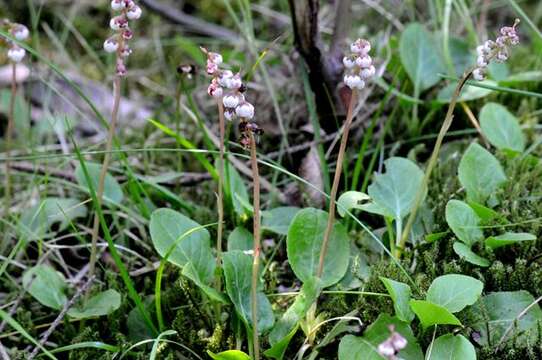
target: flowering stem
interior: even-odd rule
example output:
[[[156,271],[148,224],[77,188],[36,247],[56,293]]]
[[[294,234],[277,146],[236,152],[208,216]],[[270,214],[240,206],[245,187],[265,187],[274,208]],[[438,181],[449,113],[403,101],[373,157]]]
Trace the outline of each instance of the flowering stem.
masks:
[[[16,63],[12,63],[11,91],[9,110],[8,124],[5,137],[6,147],[6,158],[5,189],[5,211],[4,215],[8,216],[10,207],[11,199],[11,181],[10,166],[10,162],[12,135],[14,125],[15,107],[16,94],[17,90],[16,75]]]
[[[319,264],[316,277],[321,278],[324,268],[324,261],[327,251],[329,241],[335,218],[335,207],[338,188],[340,180],[345,152],[350,128],[353,118],[353,111],[357,96],[358,91],[353,88],[348,108],[339,150],[335,172],[330,195],[330,201],[328,221],[324,234],[319,260]]]
[[[217,267],[221,267],[222,249],[223,226],[224,218],[223,191],[224,183],[224,172],[225,132],[224,107],[221,98],[218,102],[220,142],[219,147],[219,167],[218,171],[219,175],[218,190],[218,216],[217,239]],[[221,290],[221,277],[217,275],[216,284],[216,289],[219,293]]]
[[[258,324],[258,314],[257,289],[259,272],[260,250],[261,247],[260,242],[260,184],[255,140],[253,132],[249,130],[250,142],[251,164],[253,176],[253,234],[254,240],[252,273],[251,294],[251,305],[253,329],[254,360],[259,360],[259,347]]]
[[[412,211],[411,211],[401,237],[397,243],[396,258],[400,258],[414,222],[416,218],[417,212],[421,204],[423,197],[427,190],[429,179],[438,159],[439,152],[444,138],[452,123],[453,119],[453,113],[462,90],[466,82],[471,75],[474,69],[470,69],[464,73],[456,87],[450,102],[444,121],[440,130],[423,178],[421,186],[417,193]]]
[[[111,119],[109,126],[108,134],[104,158],[102,165],[98,182],[97,193],[97,202],[96,207],[101,207],[103,194],[104,192],[105,179],[110,161],[111,157],[111,150],[117,122],[121,95],[121,76],[117,74],[114,80],[114,100]],[[97,258],[97,244],[99,228],[99,218],[96,212],[94,219],[92,232],[91,253],[89,264],[89,271],[88,276],[91,277],[94,275]]]

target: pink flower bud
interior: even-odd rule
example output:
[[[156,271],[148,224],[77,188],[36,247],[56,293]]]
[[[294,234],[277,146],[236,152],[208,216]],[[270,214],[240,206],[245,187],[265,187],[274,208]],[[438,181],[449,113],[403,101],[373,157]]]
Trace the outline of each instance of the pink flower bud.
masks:
[[[231,121],[235,116],[235,114],[234,109],[226,109],[224,112],[224,116],[226,120]]]
[[[208,90],[208,94],[213,97],[218,98],[222,97],[223,93],[223,89],[213,80],[211,84],[209,85]]]
[[[117,11],[119,11],[125,8],[125,5],[124,0],[112,0],[111,2],[111,6],[112,10]]]
[[[245,102],[236,107],[236,115],[241,118],[250,119],[254,118],[254,106],[247,102]]]
[[[117,51],[119,45],[117,40],[114,38],[110,38],[105,41],[103,46],[105,51],[108,53],[112,53]]]
[[[231,80],[233,77],[233,73],[229,70],[225,70],[221,72],[218,78],[218,81],[219,85],[224,86],[222,87],[230,88],[230,84]]]
[[[116,67],[116,71],[118,76],[125,76],[127,74],[127,70],[125,65],[124,62],[118,62]]]
[[[27,27],[23,25],[19,24],[16,24],[13,28],[11,32],[12,34],[17,40],[22,41],[27,39],[29,35],[29,31]]]
[[[223,60],[223,57],[218,53],[213,52],[209,52],[208,55],[208,60],[218,65],[222,64]]]
[[[380,355],[387,357],[395,355],[395,350],[391,343],[387,341],[386,341],[378,345],[378,347],[377,350]]]
[[[355,61],[350,57],[345,56],[343,59],[343,66],[344,64],[345,68],[350,69],[354,67],[355,65]]]
[[[476,68],[473,72],[472,74],[474,79],[478,81],[483,81],[485,78],[485,74],[484,70],[480,68]]]
[[[128,26],[128,22],[126,18],[122,15],[118,15],[120,16],[113,17],[110,21],[110,26],[112,30],[118,31],[118,30],[126,28]]]
[[[130,29],[126,29],[122,31],[122,36],[125,40],[129,40],[132,39],[133,35],[133,33]]]
[[[240,101],[239,96],[230,94],[223,97],[223,105],[227,108],[236,108],[238,105]]]
[[[240,74],[235,74],[234,76],[229,79],[227,88],[232,89],[237,89],[241,88],[242,84],[242,82]]]
[[[357,39],[351,46],[351,50],[352,52],[362,56],[367,55],[371,49],[371,45],[370,45],[369,41],[368,41],[364,39]]]
[[[140,7],[136,5],[135,4],[126,14],[126,16],[131,20],[136,20],[140,18],[142,14],[142,11]]]
[[[364,55],[366,56],[363,56],[356,58],[356,65],[357,65],[362,68],[366,68],[372,65],[372,60],[370,56],[368,55]]]
[[[478,55],[477,61],[477,65],[480,67],[486,67],[488,64],[486,57],[483,55],[479,56]]]
[[[7,55],[10,60],[15,63],[17,63],[21,62],[23,58],[24,58],[26,53],[25,49],[21,48],[17,46],[13,46],[13,47],[9,49]]]
[[[367,68],[365,68],[360,71],[360,75],[362,79],[368,79],[374,76],[376,72],[376,70],[374,66],[372,65]]]
[[[124,58],[125,58],[131,55],[132,54],[132,50],[131,49],[128,45],[123,45],[125,46],[121,49],[120,56]]]

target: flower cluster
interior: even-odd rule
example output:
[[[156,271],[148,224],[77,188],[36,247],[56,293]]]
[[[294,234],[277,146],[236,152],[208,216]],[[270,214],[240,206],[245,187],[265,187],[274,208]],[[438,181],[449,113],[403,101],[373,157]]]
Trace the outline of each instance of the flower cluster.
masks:
[[[473,78],[476,80],[481,81],[485,79],[487,72],[487,68],[491,60],[494,59],[498,62],[503,62],[507,60],[509,56],[509,47],[519,44],[519,37],[516,28],[519,23],[519,19],[516,19],[514,24],[511,28],[507,26],[500,29],[500,34],[495,41],[491,40],[484,41],[484,44],[477,47],[477,66],[473,72]]]
[[[349,88],[362,90],[365,86],[365,82],[375,74],[375,69],[372,58],[368,55],[372,45],[366,39],[358,39],[350,46],[352,54],[343,58],[343,63],[347,71],[347,72],[344,76],[344,82]]]
[[[406,339],[399,333],[395,331],[395,328],[392,324],[388,327],[391,333],[391,335],[385,341],[380,344],[377,349],[378,353],[389,360],[394,360],[398,359],[397,355],[399,351],[405,348],[408,343]]]
[[[29,31],[27,27],[21,24],[15,23],[10,22],[8,19],[3,20],[3,25],[14,38],[19,41],[25,41],[29,36]],[[14,63],[18,63],[22,61],[26,54],[25,49],[19,46],[12,41],[8,40],[7,42],[9,47],[7,54],[8,58]]]
[[[221,69],[220,66],[223,62],[222,56],[216,52],[211,52],[204,48],[200,48],[207,56],[207,64],[206,69],[207,73],[213,77],[208,88],[208,94],[222,102],[224,109],[224,117],[228,120],[232,120],[236,117],[240,119],[239,129],[241,133],[241,138],[240,143],[246,147],[250,144],[250,132],[259,136],[261,130],[255,123],[250,121],[254,116],[254,106],[246,100],[244,94],[247,88],[243,83],[239,73],[234,74],[231,70]]]
[[[117,58],[116,71],[118,76],[125,76],[127,72],[126,66],[124,60],[130,55],[132,51],[126,42],[133,38],[133,33],[129,26],[129,20],[136,20],[141,17],[142,11],[140,7],[132,0],[111,0],[111,7],[115,12],[121,12],[110,20],[110,28],[116,32],[116,33],[104,42],[104,50],[109,53],[117,52]]]

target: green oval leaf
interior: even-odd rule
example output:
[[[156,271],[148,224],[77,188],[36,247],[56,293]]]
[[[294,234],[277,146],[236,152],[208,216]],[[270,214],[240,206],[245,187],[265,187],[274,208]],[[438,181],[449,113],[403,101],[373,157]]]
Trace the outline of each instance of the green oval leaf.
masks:
[[[492,237],[488,237],[485,241],[485,245],[490,248],[493,249],[499,248],[504,246],[526,241],[533,241],[537,239],[535,235],[528,233],[515,233],[507,232],[507,233],[497,236]]]
[[[377,352],[378,345],[388,339],[390,335],[389,325],[393,325],[396,331],[404,337],[407,341],[407,346],[397,354],[398,358],[406,360],[423,360],[423,354],[409,325],[387,314],[381,314],[374,323],[367,328],[361,337],[350,335],[345,336],[340,340],[338,355],[339,360],[381,360],[385,359]]]
[[[397,220],[399,220],[406,216],[412,209],[418,192],[421,187],[424,174],[422,170],[414,163],[406,158],[393,157],[385,160],[386,173],[375,176],[374,180],[368,188],[368,193],[378,207],[384,210],[387,216]]]
[[[241,351],[237,350],[229,350],[216,354],[208,350],[207,351],[208,355],[214,360],[248,360],[252,359],[245,353]]]
[[[535,299],[528,291],[520,290],[522,291],[504,292],[498,292],[492,293],[481,298],[476,304],[469,308],[466,314],[468,326],[480,334],[476,341],[483,346],[493,345],[503,340],[507,341],[513,339],[514,343],[525,345],[535,343],[539,338],[539,325],[542,320],[542,311],[539,305],[535,303]]]
[[[303,282],[309,281],[317,275],[320,252],[328,219],[328,214],[324,211],[312,208],[305,208],[297,213],[292,222],[289,228],[287,239],[287,252],[289,262],[296,276]],[[330,235],[327,253],[324,262],[324,269],[321,280],[321,286],[324,288],[334,284],[340,280],[344,275],[347,269],[349,261],[350,249],[349,239],[345,228],[338,222],[336,222]]]
[[[473,252],[471,248],[467,245],[463,243],[459,242],[454,242],[453,247],[454,252],[462,259],[472,264],[477,265],[483,267],[488,267],[490,264],[489,260],[480,256]]]
[[[439,324],[444,324],[455,325],[462,326],[461,322],[451,313],[446,308],[428,301],[420,300],[412,300],[409,302],[412,309],[419,319],[421,323],[423,328],[426,329],[431,326]]]
[[[523,152],[525,145],[525,138],[520,126],[519,122],[516,117],[512,114],[503,106],[497,103],[487,103],[481,110],[479,117],[480,125],[482,132],[493,146],[501,150],[510,150],[519,152]]]
[[[348,191],[340,195],[337,201],[337,211],[340,216],[344,217],[347,211],[354,209],[362,209],[361,205],[370,200],[370,196],[362,192],[354,191]]]
[[[123,199],[123,192],[121,187],[115,178],[107,171],[104,182],[104,190],[103,197],[106,202],[110,202],[116,204],[120,204]],[[102,167],[101,164],[86,162],[86,166],[94,191],[98,191],[98,185]],[[80,164],[78,164],[75,170],[74,175],[79,185],[84,188],[88,192],[90,192],[84,172]]]
[[[68,312],[69,316],[76,319],[82,319],[101,316],[107,315],[118,309],[121,304],[121,295],[115,290],[109,289],[92,297],[79,308],[71,308]]]
[[[216,264],[210,248],[210,235],[208,231],[199,224],[187,217],[171,209],[163,208],[155,210],[151,215],[150,224],[150,232],[152,241],[155,248],[161,257],[167,257],[168,261],[181,267],[185,265],[190,262],[193,269],[186,270],[192,275],[191,280],[197,273],[197,278],[198,282],[208,284],[212,281]]]
[[[440,53],[431,34],[426,30],[424,26],[418,23],[410,23],[401,34],[399,46],[400,59],[407,73],[414,84],[414,87],[422,91],[431,87],[440,81],[439,73],[445,72],[445,68],[439,55]]]
[[[468,200],[482,203],[506,180],[506,177],[500,163],[492,154],[476,143],[472,143],[468,148],[462,158],[459,165],[458,172],[460,183],[466,188]]]
[[[474,346],[466,338],[461,335],[445,334],[435,340],[430,347],[431,353],[427,360],[476,360],[476,352]]]
[[[399,319],[408,323],[412,321],[415,315],[411,309],[409,303],[411,295],[411,288],[407,284],[393,280],[382,277],[379,278],[383,283],[391,297],[393,301],[396,315]]]
[[[232,231],[228,237],[227,243],[227,247],[228,251],[236,250],[247,251],[253,249],[253,234],[242,226],[238,226]]]
[[[81,217],[85,217],[87,213],[86,206],[82,205],[78,199],[65,198],[46,198],[37,205],[31,207],[25,210],[21,217],[21,229],[24,237],[29,240],[36,240],[44,237],[53,224],[59,223],[58,231],[65,230],[69,225],[70,221]]]
[[[262,230],[266,230],[280,235],[287,235],[289,226],[295,216],[301,209],[297,207],[278,207],[268,211],[262,212]]]
[[[62,309],[67,300],[65,293],[66,281],[63,275],[48,265],[37,265],[26,271],[23,276],[23,285],[34,298],[43,305],[58,310]]]
[[[492,93],[493,90],[486,88],[469,85],[465,85],[462,90],[460,95],[458,101],[462,102],[476,100],[484,97]],[[449,103],[451,100],[457,86],[457,82],[452,82],[444,87],[440,90],[437,96],[437,101],[441,103]],[[497,86],[496,82],[490,80],[486,80],[480,83],[481,84],[491,86]]]
[[[479,226],[480,219],[474,210],[467,204],[458,200],[451,200],[446,204],[445,215],[447,223],[457,238],[469,246],[469,247],[484,238],[484,234]]]
[[[247,325],[252,326],[251,296],[252,270],[252,266],[253,258],[238,250],[225,252],[222,260],[227,292],[239,316]],[[271,328],[274,323],[274,317],[270,302],[261,290],[262,284],[259,280],[257,298],[258,310],[258,328],[259,332],[263,332]]]
[[[426,298],[428,301],[446,308],[452,313],[459,312],[467,306],[474,304],[477,301],[481,294],[484,286],[482,282],[474,278],[465,275],[455,274],[450,274],[446,275],[440,276],[433,281],[428,290]]]

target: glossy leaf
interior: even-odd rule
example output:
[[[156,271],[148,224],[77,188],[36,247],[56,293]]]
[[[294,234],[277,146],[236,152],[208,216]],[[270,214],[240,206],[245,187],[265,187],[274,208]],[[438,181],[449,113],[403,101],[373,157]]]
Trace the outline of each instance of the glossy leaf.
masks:
[[[300,208],[294,207],[278,207],[268,211],[264,211],[262,214],[262,230],[266,230],[280,235],[287,235],[289,226],[295,216],[300,210]]]
[[[208,350],[207,352],[210,357],[214,360],[251,360],[250,356],[243,352],[239,350],[229,350],[216,354]]]
[[[367,328],[361,337],[350,335],[344,336],[341,340],[339,346],[339,352],[338,356],[339,360],[381,360],[385,359],[377,352],[378,345],[385,341],[390,335],[389,325],[393,325],[396,331],[404,337],[407,341],[407,346],[397,354],[398,358],[406,360],[423,360],[423,354],[420,347],[409,326],[409,325],[387,314],[381,314],[374,323]]]
[[[439,305],[431,303],[430,301],[418,300],[411,300],[410,305],[412,309],[419,319],[424,329],[437,324],[461,325],[461,322],[447,309]]]
[[[386,173],[377,175],[372,183],[368,188],[368,193],[378,207],[384,210],[385,214],[389,217],[400,220],[404,217],[411,211],[415,201],[417,193],[421,187],[424,174],[420,168],[414,163],[406,158],[393,157],[385,160]]]
[[[252,261],[253,262],[252,256],[247,255],[237,250],[224,253],[223,260],[223,268],[225,279],[227,292],[233,304],[238,315],[247,325],[252,326],[251,295]],[[271,328],[274,323],[274,317],[270,302],[261,290],[261,282],[260,280],[257,300],[258,306],[258,331],[262,332]]]
[[[122,202],[124,195],[121,187],[115,178],[107,171],[104,182],[104,191],[103,196],[106,203],[111,202],[115,204],[119,204]],[[93,186],[93,190],[97,191],[101,171],[102,167],[101,164],[86,162],[86,167]],[[89,192],[88,185],[84,172],[80,164],[78,164],[75,170],[74,174],[78,184]]]
[[[510,245],[526,241],[533,241],[537,239],[535,235],[528,233],[514,233],[508,232],[498,236],[488,237],[485,241],[485,245],[492,249],[496,249],[508,245]]]
[[[463,260],[472,264],[477,265],[483,267],[488,267],[490,264],[489,260],[480,256],[473,252],[471,248],[467,245],[463,243],[459,242],[454,242],[453,247],[454,252]]]
[[[337,201],[337,211],[340,216],[344,218],[346,211],[350,211],[354,209],[364,209],[360,206],[371,199],[368,195],[362,192],[356,191],[348,191],[342,194],[341,194]]]
[[[486,88],[469,85],[465,85],[462,90],[460,95],[458,101],[463,102],[475,100],[482,98],[487,96],[493,92],[493,90]],[[451,82],[451,83],[442,88],[437,95],[437,101],[443,103],[449,103],[451,100],[457,86],[457,82]],[[496,82],[490,80],[486,80],[480,83],[482,84],[492,86],[497,86]]]
[[[23,276],[23,285],[34,298],[43,305],[58,310],[62,309],[67,300],[65,293],[66,281],[63,275],[48,265],[37,265],[27,270]]]
[[[487,103],[481,110],[479,118],[481,128],[483,133],[492,145],[501,150],[510,150],[519,152],[523,152],[525,145],[525,137],[521,129],[519,122],[516,117],[512,114],[503,106],[497,103]]]
[[[76,319],[83,319],[107,315],[118,309],[121,304],[121,295],[116,290],[110,289],[97,294],[92,297],[79,308],[71,308],[68,312],[69,316]]]
[[[199,224],[185,216],[171,209],[162,208],[156,210],[151,214],[150,227],[150,233],[153,244],[158,253],[163,257],[167,256],[167,260],[172,263],[181,267],[190,262],[200,281],[208,285],[212,281],[216,264],[210,248],[210,235],[206,228],[202,228]]]
[[[431,87],[440,81],[439,73],[445,72],[445,68],[439,55],[440,53],[431,34],[426,30],[424,26],[418,23],[410,23],[401,34],[399,46],[399,52],[401,61],[407,73],[414,84],[414,87],[422,91]]]
[[[232,231],[228,237],[227,243],[227,247],[228,251],[237,250],[245,251],[253,249],[253,234],[245,228],[241,226],[238,226]]]
[[[484,286],[482,282],[474,278],[465,275],[457,274],[448,274],[435,278],[427,291],[426,299],[431,302],[446,308],[452,313],[459,312],[467,306],[474,304],[477,301],[481,294]]]
[[[23,213],[21,217],[21,230],[24,237],[29,240],[34,240],[41,239],[51,227],[54,224],[59,224],[58,231],[65,230],[69,225],[70,221],[82,217],[86,217],[87,211],[86,206],[81,204],[80,200],[68,198],[46,198],[38,204],[27,209]]]
[[[412,321],[415,315],[411,309],[409,303],[411,295],[411,289],[407,284],[393,280],[382,277],[380,279],[383,283],[391,297],[394,304],[394,307],[397,318],[408,323]]]
[[[535,299],[528,291],[520,290],[522,291],[504,292],[498,292],[492,293],[481,298],[480,301],[470,308],[467,313],[467,325],[480,335],[476,340],[480,345],[486,346],[500,342],[508,329],[511,328],[506,335],[505,340],[513,340],[517,344],[532,344],[536,342],[539,337],[539,325],[542,320],[542,311],[537,303],[533,306]]]
[[[474,346],[466,338],[461,335],[446,334],[437,338],[430,347],[431,353],[427,360],[476,360],[476,352]]]
[[[480,220],[478,216],[472,208],[467,204],[461,201],[452,199],[446,204],[445,214],[446,220],[449,226],[457,238],[470,247],[478,241],[483,240],[484,236],[482,230],[479,226]]]
[[[289,229],[287,239],[287,251],[289,263],[297,278],[303,282],[307,282],[317,275],[320,252],[323,240],[323,236],[327,224],[328,216],[327,212],[312,208],[305,208],[297,213],[292,222]],[[328,251],[324,261],[324,270],[321,279],[321,286],[324,288],[334,284],[340,280],[344,275],[347,269],[349,261],[350,249],[349,239],[345,228],[337,221],[332,230],[329,240]]]
[[[458,174],[460,182],[466,190],[469,201],[473,201],[483,203],[489,196],[495,192],[506,179],[504,172],[498,160],[492,154],[476,143],[472,143],[468,148],[462,158],[459,165]]]

